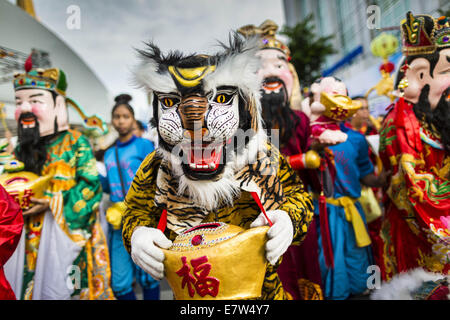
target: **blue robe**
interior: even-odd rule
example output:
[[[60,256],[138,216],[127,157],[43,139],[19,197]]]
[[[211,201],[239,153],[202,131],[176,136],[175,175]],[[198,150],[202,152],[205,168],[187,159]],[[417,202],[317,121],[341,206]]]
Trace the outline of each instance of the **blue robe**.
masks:
[[[346,299],[351,295],[360,294],[367,290],[367,279],[370,275],[367,271],[368,266],[373,263],[371,246],[358,247],[356,243],[353,225],[346,220],[345,212],[343,207],[327,204],[327,211],[329,219],[329,230],[332,244],[334,259],[334,269],[327,268],[324,257],[320,229],[320,223],[316,223],[319,247],[319,260],[326,299],[341,300]],[[334,199],[344,196],[359,198],[361,194],[361,188],[360,179],[375,171],[369,158],[368,145],[364,136],[358,132],[341,125],[341,130],[348,135],[347,141],[331,147],[335,157],[336,176],[334,184]],[[355,205],[366,225],[365,215],[360,204],[356,202]],[[316,219],[320,218],[318,200],[314,201]]]

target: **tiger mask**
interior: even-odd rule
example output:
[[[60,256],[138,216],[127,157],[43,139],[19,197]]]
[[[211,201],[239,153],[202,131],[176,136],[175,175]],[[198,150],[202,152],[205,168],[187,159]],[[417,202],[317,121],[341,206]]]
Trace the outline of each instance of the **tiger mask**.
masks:
[[[153,106],[153,115],[152,124],[157,128],[159,143],[158,151],[169,164],[174,175],[179,177],[180,186],[179,193],[188,191],[193,199],[206,204],[210,201],[205,195],[213,199],[223,197],[231,199],[239,190],[239,182],[235,180],[234,173],[255,160],[258,152],[265,148],[267,137],[262,125],[260,98],[260,81],[257,74],[261,61],[256,55],[258,48],[257,39],[243,39],[239,34],[232,34],[228,45],[221,43],[222,52],[212,55],[184,55],[177,51],[163,55],[158,47],[152,43],[148,43],[145,50],[138,50],[143,60],[134,74],[137,84],[147,90]]]

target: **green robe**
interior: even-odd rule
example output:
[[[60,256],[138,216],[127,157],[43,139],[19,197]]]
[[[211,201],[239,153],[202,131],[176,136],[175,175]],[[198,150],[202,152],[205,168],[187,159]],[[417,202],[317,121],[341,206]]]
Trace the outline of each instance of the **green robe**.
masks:
[[[73,263],[81,271],[80,286],[74,290],[73,297],[79,297],[83,299],[108,299],[113,297],[109,284],[110,275],[109,256],[105,237],[98,222],[98,210],[102,195],[102,191],[95,160],[89,141],[80,132],[69,130],[61,133],[47,145],[47,159],[43,167],[42,175],[51,175],[52,179],[44,194],[50,202],[50,209],[57,224],[71,240],[82,248],[80,253]],[[37,215],[25,217],[25,257],[22,299],[32,299],[36,262],[39,251],[39,247],[45,212]]]

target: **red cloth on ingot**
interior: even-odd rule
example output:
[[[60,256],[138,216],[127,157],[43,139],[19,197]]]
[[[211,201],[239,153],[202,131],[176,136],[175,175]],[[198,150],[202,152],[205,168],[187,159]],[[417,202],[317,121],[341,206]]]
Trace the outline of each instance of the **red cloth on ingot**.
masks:
[[[24,223],[23,218],[22,211],[20,207],[0,184],[0,300],[14,300],[16,299],[15,295],[8,282],[4,274],[3,267],[4,265],[14,252],[19,242]]]

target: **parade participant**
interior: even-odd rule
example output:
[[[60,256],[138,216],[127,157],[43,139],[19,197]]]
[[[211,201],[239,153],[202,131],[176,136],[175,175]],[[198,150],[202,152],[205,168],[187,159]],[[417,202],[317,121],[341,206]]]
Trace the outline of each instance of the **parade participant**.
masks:
[[[398,273],[421,267],[429,271],[448,274],[450,269],[449,253],[450,243],[449,213],[450,209],[450,156],[450,134],[449,127],[450,119],[449,104],[450,82],[450,27],[449,18],[443,17],[436,19],[428,15],[414,15],[409,11],[401,24],[404,59],[401,68],[404,78],[400,80],[398,86],[404,93],[390,109],[385,119],[381,130],[380,153],[383,162],[383,166],[393,171],[387,191],[386,210],[382,226],[381,235],[384,241],[384,263],[380,266],[384,280],[388,280]]]
[[[138,120],[137,119],[134,123],[133,128],[133,134],[137,137],[142,137],[146,131],[147,129],[147,125],[145,125],[142,121]]]
[[[158,130],[159,148],[145,159],[137,173],[125,200],[127,207],[124,219],[123,235],[125,246],[132,256],[134,261],[155,278],[160,279],[164,276],[164,254],[160,248],[168,249],[177,235],[202,223],[214,221],[238,226],[248,230],[265,225],[270,225],[265,246],[265,257],[268,262],[259,299],[286,299],[290,297],[284,290],[276,271],[282,255],[291,243],[298,244],[303,240],[312,217],[311,199],[303,189],[302,183],[276,148],[268,142],[262,124],[259,96],[260,86],[257,76],[259,61],[255,54],[258,49],[256,41],[243,41],[239,34],[231,35],[229,46],[223,45],[224,51],[213,56],[199,55],[185,56],[178,52],[163,56],[155,45],[149,43],[147,51],[141,51],[143,63],[136,72],[137,81],[152,94],[153,99],[154,123]],[[244,270],[251,273],[255,270]],[[190,276],[189,281],[196,279]]]
[[[381,189],[377,188],[370,188],[362,185],[361,196],[359,200],[365,214],[372,245],[374,259],[377,264],[381,261],[382,249],[382,241],[379,235],[381,224],[382,209],[380,205],[382,201],[382,196]],[[376,175],[380,174],[382,170],[381,160],[378,155],[378,148],[376,149],[375,145],[371,144],[368,137],[370,136],[379,140],[379,135],[373,123],[371,123],[369,108],[367,98],[360,96],[352,97],[352,100],[359,100],[362,104],[361,109],[356,112],[350,120],[345,122],[345,126],[358,132],[364,135],[369,145],[369,157],[374,167],[374,171]]]
[[[15,300],[16,296],[4,274],[3,267],[6,262],[11,256],[15,250],[22,234],[23,224],[23,220],[22,211],[20,207],[0,184],[0,300]]]
[[[354,130],[359,132],[364,135],[373,135],[378,133],[374,125],[370,121],[370,114],[368,102],[367,98],[360,96],[356,96],[351,98],[352,100],[361,102],[361,107],[346,123],[350,128]]]
[[[384,184],[385,174],[375,177],[373,166],[368,155],[368,145],[363,135],[341,124],[340,129],[349,136],[345,142],[329,147],[335,156],[335,163],[336,173],[333,196],[326,198],[326,210],[328,217],[328,232],[324,229],[331,241],[331,248],[325,248],[321,239],[323,232],[319,229],[319,259],[325,290],[325,298],[330,299],[345,299],[352,295],[363,294],[367,288],[367,267],[372,264],[371,240],[367,229],[367,225],[362,207],[358,200],[361,195],[361,184],[370,187],[380,187]],[[319,202],[316,198],[314,202],[316,215],[320,215],[320,207]],[[322,223],[318,228],[323,228]],[[330,262],[326,260],[330,258]]]
[[[262,114],[265,126],[269,133],[276,133],[268,130],[278,131],[278,137],[271,136],[273,142],[279,143],[280,150],[293,169],[297,171],[305,184],[309,181],[306,173],[300,173],[305,169],[318,169],[320,162],[320,158],[316,151],[309,151],[311,142],[310,122],[306,114],[299,110],[301,99],[301,89],[297,74],[293,66],[290,62],[290,49],[276,38],[277,24],[270,20],[266,20],[258,27],[250,24],[240,28],[238,32],[248,37],[256,35],[260,37],[260,50],[256,55],[261,58],[262,65],[258,72],[262,83],[261,96]],[[314,219],[311,224],[306,237],[300,246],[292,245],[283,256],[282,262],[277,271],[285,290],[289,292],[294,299],[319,299],[323,298],[321,286],[321,276],[318,261],[317,237]]]
[[[373,187],[380,187],[383,182],[382,178],[377,178],[374,174],[374,169],[368,155],[368,145],[363,135],[346,127],[343,121],[338,128],[346,137],[346,141],[328,147],[334,155],[334,166],[336,173],[332,194],[324,196],[316,194],[314,202],[315,213],[321,222],[318,226],[319,244],[319,260],[326,299],[345,299],[352,295],[362,294],[367,288],[367,268],[371,263],[370,238],[367,229],[364,213],[358,199],[361,194],[361,184]],[[347,88],[343,82],[335,78],[320,78],[315,84],[314,95],[321,95],[323,90],[331,94],[328,106],[342,114],[350,115],[354,111],[355,103],[350,99],[341,99],[347,92]],[[318,102],[315,98],[311,104]],[[303,107],[308,108],[310,102]]]
[[[311,125],[311,133],[313,138],[323,144],[334,145],[345,141],[347,137],[339,128],[339,122],[347,119],[360,109],[362,103],[354,101],[347,96],[348,92],[346,86],[339,78],[329,76],[317,79],[311,86],[308,98],[304,99],[301,104],[302,110],[307,114],[310,119]],[[336,108],[336,104],[332,100],[340,100],[342,104],[346,105],[345,109]]]
[[[109,236],[109,245],[112,276],[112,288],[116,298],[120,300],[137,300],[133,289],[133,282],[134,278],[142,287],[144,300],[159,300],[159,282],[153,279],[141,269],[134,264],[123,244],[122,237],[122,229],[123,201],[138,168],[147,155],[154,150],[153,144],[148,140],[135,136],[133,128],[136,121],[133,108],[130,104],[132,97],[126,93],[115,97],[115,104],[112,110],[112,124],[119,136],[116,142],[106,150],[104,158],[107,173],[105,182],[102,178],[103,191],[109,194],[113,206],[106,211],[106,219],[111,225]]]
[[[98,219],[98,207],[102,194],[94,157],[88,140],[80,132],[69,129],[67,104],[74,105],[77,110],[81,110],[74,100],[65,96],[67,84],[65,73],[59,69],[33,69],[28,63],[23,74],[16,74],[14,80],[16,103],[15,117],[18,123],[18,142],[15,152],[16,157],[25,164],[25,170],[33,172],[39,175],[52,177],[43,197],[39,199],[31,198],[33,205],[30,209],[23,212],[25,222],[24,231],[24,244],[19,246],[5,268],[7,276],[19,299],[110,299],[114,297],[109,286],[110,274],[108,250],[105,238]],[[101,128],[104,124],[98,119],[85,118],[87,124],[92,120]]]

